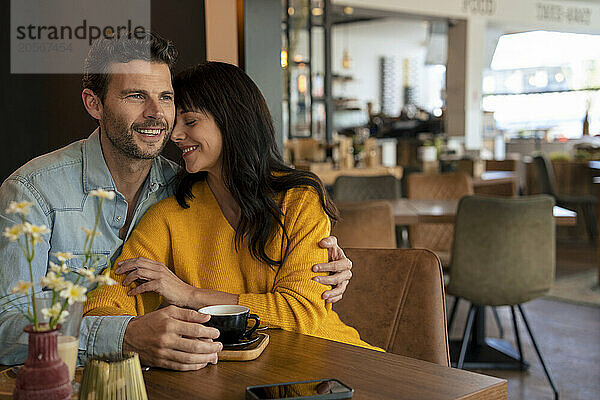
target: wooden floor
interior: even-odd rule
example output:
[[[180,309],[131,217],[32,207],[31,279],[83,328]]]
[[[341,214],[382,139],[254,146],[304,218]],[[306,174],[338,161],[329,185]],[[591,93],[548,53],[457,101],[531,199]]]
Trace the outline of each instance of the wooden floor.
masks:
[[[524,305],[525,311],[547,364],[560,393],[560,399],[571,400],[600,400],[600,307],[585,306],[544,299],[537,299]],[[512,400],[524,400],[553,399],[553,393],[545,377],[543,370],[521,320],[519,320],[520,332],[524,347],[525,359],[532,365],[527,372],[486,370],[480,372],[508,380],[508,398]],[[580,241],[576,242],[559,241],[557,245],[557,276],[565,276],[592,268],[597,268],[597,258],[596,247]],[[498,310],[505,332],[505,339],[514,344],[514,334],[510,309],[502,306]],[[468,309],[466,302],[462,302],[450,335],[451,338],[461,338]],[[488,336],[499,337],[499,332],[490,313],[486,321]],[[448,298],[448,309],[453,305],[454,298]]]

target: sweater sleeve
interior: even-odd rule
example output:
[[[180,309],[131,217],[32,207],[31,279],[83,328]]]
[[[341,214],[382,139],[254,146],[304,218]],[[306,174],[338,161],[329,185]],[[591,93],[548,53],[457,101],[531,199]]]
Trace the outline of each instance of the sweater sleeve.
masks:
[[[162,301],[161,296],[154,292],[148,292],[134,296],[130,296],[126,293],[138,285],[134,282],[128,287],[121,285],[127,274],[115,275],[119,262],[125,260],[138,257],[143,257],[160,262],[168,267],[173,265],[170,235],[170,229],[162,209],[168,205],[167,200],[156,204],[146,212],[124,245],[122,252],[111,269],[110,274],[111,278],[117,281],[116,285],[100,287],[90,292],[84,308],[84,316],[97,315],[143,315],[157,309]]]
[[[250,308],[251,312],[258,314],[265,325],[308,334],[313,334],[318,331],[320,325],[331,311],[331,305],[320,297],[327,287],[312,280],[315,275],[325,275],[312,272],[312,265],[328,261],[328,251],[319,247],[318,242],[330,234],[330,221],[322,207],[317,193],[311,189],[292,189],[286,196],[284,203],[284,225],[290,240],[288,257],[277,273],[272,291],[264,294],[240,294],[238,303]],[[281,242],[281,233],[277,237],[282,244],[281,254],[285,249],[285,240]]]

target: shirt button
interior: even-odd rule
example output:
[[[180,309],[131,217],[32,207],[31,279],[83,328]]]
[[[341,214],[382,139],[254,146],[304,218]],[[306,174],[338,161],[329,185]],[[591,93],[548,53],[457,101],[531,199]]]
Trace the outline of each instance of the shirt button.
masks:
[[[116,220],[119,221],[123,218],[121,216],[117,216]]]

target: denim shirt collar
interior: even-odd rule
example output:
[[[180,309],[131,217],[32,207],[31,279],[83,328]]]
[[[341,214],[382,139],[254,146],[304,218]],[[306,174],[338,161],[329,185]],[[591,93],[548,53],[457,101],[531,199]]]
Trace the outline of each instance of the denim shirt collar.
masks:
[[[100,128],[97,128],[85,141],[83,147],[83,189],[86,194],[93,190],[100,188],[108,190],[116,191],[116,187],[104,158],[100,141]],[[151,192],[159,188],[157,186],[167,186],[168,182],[166,182],[163,171],[163,166],[159,159],[160,156],[153,159],[149,175],[149,184]]]

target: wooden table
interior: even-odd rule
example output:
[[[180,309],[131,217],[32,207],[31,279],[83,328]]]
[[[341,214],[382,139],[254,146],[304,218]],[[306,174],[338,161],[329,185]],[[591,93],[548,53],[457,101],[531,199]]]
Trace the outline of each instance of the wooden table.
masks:
[[[517,188],[518,188],[517,173],[510,171],[486,171],[478,178],[473,178],[473,189],[476,194],[485,194],[512,197],[518,195]]]
[[[454,223],[459,201],[457,200],[423,200],[399,199],[391,201],[396,225],[413,225],[421,223]],[[556,225],[567,226],[572,226],[576,225],[577,213],[561,207],[555,206],[553,212],[556,221]]]
[[[257,360],[246,362],[220,362],[195,372],[178,372],[154,369],[144,373],[149,399],[175,400],[192,399],[244,399],[246,386],[283,382],[328,378],[336,378],[354,389],[354,399],[403,399],[420,400],[465,399],[507,399],[507,384],[504,380],[470,372],[446,367],[389,353],[382,353],[300,334],[279,330],[268,330],[271,340],[268,347]]]

